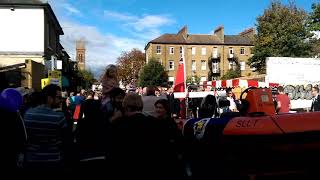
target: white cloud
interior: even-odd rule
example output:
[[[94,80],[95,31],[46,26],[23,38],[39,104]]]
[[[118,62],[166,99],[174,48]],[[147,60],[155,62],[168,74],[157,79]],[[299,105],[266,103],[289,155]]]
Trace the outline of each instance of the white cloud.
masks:
[[[82,16],[81,12],[79,11],[81,10],[79,10],[74,6],[69,3],[62,3],[62,6],[71,14]]]
[[[145,45],[149,41],[161,35],[161,27],[175,22],[167,15],[132,15],[132,14],[106,10],[104,12],[103,20],[114,21],[114,23],[121,23],[120,26],[124,28],[120,30],[127,33],[121,37],[111,33],[99,31],[99,26],[89,26],[75,20],[73,16],[84,18],[93,17],[87,12],[82,12],[75,6],[67,0],[55,0],[50,2],[51,5],[59,19],[65,35],[61,36],[61,43],[74,61],[75,59],[76,49],[75,45],[76,41],[81,39],[86,41],[86,65],[90,70],[94,72],[95,76],[98,78],[108,64],[114,64],[123,51],[129,51],[134,48],[137,48],[143,51]]]
[[[138,18],[135,16],[125,14],[116,12],[114,11],[105,10],[104,13],[104,17],[108,18],[106,19],[115,20],[128,21],[135,20]]]
[[[96,77],[100,75],[107,65],[115,63],[117,58],[121,53],[123,51],[128,51],[134,48],[138,48],[143,51],[145,41],[140,40],[120,37],[110,34],[104,34],[100,32],[96,27],[92,26],[86,26],[71,22],[60,22],[64,28],[65,35],[61,36],[61,42],[64,47],[72,58],[75,59],[75,42],[81,39],[86,42],[86,66],[95,73]]]
[[[142,30],[144,35],[147,34],[147,37],[151,37],[154,38],[155,36],[160,34],[159,28],[162,26],[169,25],[173,24],[175,22],[170,16],[166,15],[143,15],[141,16],[131,15],[127,13],[122,13],[114,11],[106,10],[104,12],[104,16],[107,20],[111,20],[120,21],[124,22],[124,27],[127,29],[128,27],[133,29],[132,30],[126,30],[128,31],[135,35],[141,34]]]
[[[53,1],[49,1],[50,4],[56,14],[63,14],[69,16],[73,16],[73,15],[82,17],[83,16],[82,12],[78,9],[77,10],[76,6],[70,3],[66,0],[55,0]]]
[[[136,22],[128,23],[128,24],[133,26],[136,30],[141,31],[145,30],[146,29],[152,29],[157,28],[164,25],[169,25],[173,23],[174,21],[168,17],[160,15],[147,15],[135,21]]]

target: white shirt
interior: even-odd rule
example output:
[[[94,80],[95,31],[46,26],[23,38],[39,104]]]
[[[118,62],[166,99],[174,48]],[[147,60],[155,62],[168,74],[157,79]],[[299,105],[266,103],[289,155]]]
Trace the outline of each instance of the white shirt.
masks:
[[[228,99],[230,103],[229,109],[232,110],[236,110],[237,109],[236,104],[233,98],[231,97],[227,97],[227,101]]]

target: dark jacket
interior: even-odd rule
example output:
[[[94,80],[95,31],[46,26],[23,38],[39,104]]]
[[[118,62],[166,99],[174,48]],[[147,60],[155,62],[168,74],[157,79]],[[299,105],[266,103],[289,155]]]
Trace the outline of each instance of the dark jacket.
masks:
[[[138,113],[131,116],[123,117],[114,122],[111,129],[111,148],[110,155],[111,159],[112,173],[119,179],[125,178],[136,179],[168,179],[172,176],[168,168],[169,164],[167,154],[169,146],[168,145],[168,138],[163,136],[163,126],[159,124],[158,120],[150,116],[146,116],[141,113]]]
[[[320,95],[319,95],[314,99],[316,100],[313,100],[311,108],[311,111],[320,111]]]
[[[26,136],[24,128],[23,121],[18,113],[14,112],[10,112],[3,110],[0,109],[2,130],[0,131],[1,143],[1,151],[2,157],[0,162],[3,172],[6,172],[6,170],[13,170],[16,168],[17,158],[18,153],[22,153],[24,148],[24,145],[26,141]]]
[[[82,118],[78,122],[76,130],[76,139],[77,145],[79,149],[81,158],[88,158],[93,156],[97,156],[104,155],[106,148],[107,135],[109,124],[108,126],[108,121],[104,119],[102,110],[100,109],[101,103],[97,100],[89,99],[82,103],[80,117]]]

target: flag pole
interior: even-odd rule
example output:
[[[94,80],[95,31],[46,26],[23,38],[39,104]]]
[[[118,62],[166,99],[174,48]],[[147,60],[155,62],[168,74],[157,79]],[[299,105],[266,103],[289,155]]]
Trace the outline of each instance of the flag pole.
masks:
[[[187,80],[186,77],[186,61],[185,54],[185,50],[187,50],[187,47],[186,49],[184,44],[182,51],[183,50],[182,52],[183,58],[184,74],[184,82],[185,96],[184,103],[185,111],[185,115],[184,115],[187,119],[187,102],[188,102],[187,100],[188,96],[188,92],[186,80]]]

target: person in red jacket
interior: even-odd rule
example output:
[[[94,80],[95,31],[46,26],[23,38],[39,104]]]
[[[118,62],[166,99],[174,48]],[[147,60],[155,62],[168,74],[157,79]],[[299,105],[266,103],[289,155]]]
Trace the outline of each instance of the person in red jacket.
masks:
[[[289,113],[289,112],[291,105],[290,100],[287,94],[285,94],[284,89],[282,86],[279,86],[278,89],[278,93],[279,93],[276,98],[277,100],[277,112],[280,113]]]

